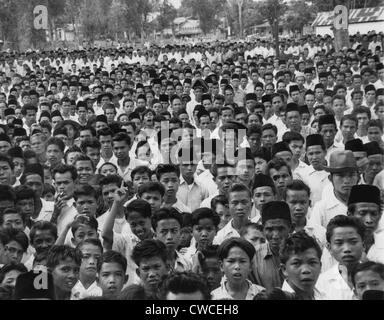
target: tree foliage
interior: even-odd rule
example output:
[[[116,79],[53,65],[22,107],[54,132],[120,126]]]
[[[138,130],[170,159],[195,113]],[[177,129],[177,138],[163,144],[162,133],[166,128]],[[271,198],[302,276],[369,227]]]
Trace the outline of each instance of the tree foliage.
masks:
[[[303,29],[303,27],[307,25],[312,23],[316,17],[316,12],[313,5],[309,4],[304,0],[297,0],[290,3],[289,8],[285,16],[285,25],[289,30],[294,32],[297,31],[301,33]]]

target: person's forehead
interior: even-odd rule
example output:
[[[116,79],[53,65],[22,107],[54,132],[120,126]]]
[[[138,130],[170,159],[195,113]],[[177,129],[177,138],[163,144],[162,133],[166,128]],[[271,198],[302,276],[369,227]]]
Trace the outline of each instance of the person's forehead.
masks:
[[[159,220],[157,223],[157,228],[161,229],[172,228],[179,228],[181,227],[179,221],[173,218],[165,218],[167,219]]]
[[[284,226],[288,227],[289,226],[289,222],[287,220],[279,218],[280,219],[271,219],[267,220],[264,224],[264,228],[273,227],[277,227]]]
[[[254,194],[261,193],[273,193],[272,187],[268,186],[264,186],[256,188],[255,187]]]
[[[9,214],[4,214],[3,219],[5,221],[12,221],[16,220],[21,219],[21,214],[17,213],[7,213]]]
[[[357,231],[356,227],[350,226],[340,226],[342,227],[337,227],[333,229],[332,235],[332,239],[336,237],[339,238],[346,238],[357,237],[361,238]]]

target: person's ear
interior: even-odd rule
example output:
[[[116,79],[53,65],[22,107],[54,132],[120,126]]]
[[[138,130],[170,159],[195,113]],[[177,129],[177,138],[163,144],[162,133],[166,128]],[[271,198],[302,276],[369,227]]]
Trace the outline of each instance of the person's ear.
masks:
[[[280,269],[282,272],[286,280],[287,278],[288,280],[288,274],[286,269],[286,265],[283,263],[280,264]]]
[[[325,247],[326,247],[329,252],[330,254],[331,252],[331,244],[328,242],[327,242]]]
[[[129,275],[125,275],[124,280],[124,285],[127,284],[127,283],[129,279]]]
[[[220,260],[220,269],[223,274],[224,274],[224,264],[222,260]]]

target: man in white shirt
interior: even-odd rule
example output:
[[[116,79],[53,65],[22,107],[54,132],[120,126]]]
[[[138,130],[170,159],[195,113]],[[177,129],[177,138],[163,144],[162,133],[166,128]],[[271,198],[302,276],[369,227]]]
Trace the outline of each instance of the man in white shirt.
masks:
[[[320,225],[326,228],[331,219],[338,215],[347,215],[347,204],[352,187],[358,184],[360,178],[357,164],[352,152],[353,151],[335,151],[331,156],[329,166],[324,168],[324,170],[330,173],[329,179],[332,184],[332,188],[326,188],[321,200],[315,204],[310,220],[311,224]]]

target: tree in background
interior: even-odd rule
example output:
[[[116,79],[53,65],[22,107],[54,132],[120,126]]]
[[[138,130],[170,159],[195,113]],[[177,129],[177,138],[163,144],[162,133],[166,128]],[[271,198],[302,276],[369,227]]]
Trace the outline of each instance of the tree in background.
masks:
[[[260,12],[268,21],[272,28],[275,41],[275,48],[277,57],[281,56],[280,55],[279,36],[279,26],[282,18],[284,14],[287,9],[287,5],[281,0],[266,0],[261,3],[260,8]]]
[[[303,27],[310,24],[314,21],[316,17],[316,13],[315,8],[313,4],[308,4],[308,2],[304,0],[297,0],[293,1],[289,4],[289,8],[285,17],[285,25],[289,30],[293,32],[297,32],[301,34],[303,30]]]
[[[218,15],[223,11],[225,4],[226,0],[183,0],[182,7],[189,7],[193,15],[198,18],[200,22],[200,26],[204,34],[206,34],[218,27],[219,25]]]
[[[159,30],[163,30],[170,27],[173,27],[173,22],[177,15],[177,11],[167,0],[163,0],[165,1],[160,5],[160,14],[158,18],[157,17],[158,26]]]

